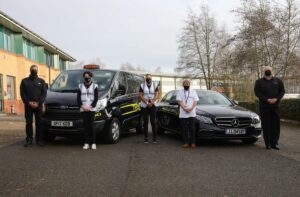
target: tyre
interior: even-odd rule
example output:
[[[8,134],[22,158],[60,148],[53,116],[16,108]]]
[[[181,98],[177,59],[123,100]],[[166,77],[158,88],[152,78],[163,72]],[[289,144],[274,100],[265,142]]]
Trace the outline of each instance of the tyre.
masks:
[[[44,138],[45,142],[53,142],[55,139],[56,137],[57,136],[48,132],[45,132],[44,134]]]
[[[245,144],[253,144],[257,142],[258,140],[258,138],[249,138],[245,139],[242,139],[242,142]]]
[[[106,138],[107,143],[114,144],[118,143],[120,137],[121,131],[121,126],[119,120],[117,118],[113,118],[110,123],[108,130],[108,132]]]

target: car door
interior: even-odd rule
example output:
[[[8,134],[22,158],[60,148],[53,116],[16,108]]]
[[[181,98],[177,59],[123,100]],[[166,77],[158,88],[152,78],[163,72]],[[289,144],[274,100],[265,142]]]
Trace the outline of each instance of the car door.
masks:
[[[124,127],[127,129],[135,128],[138,123],[139,123],[140,113],[140,107],[138,99],[140,80],[136,80],[134,75],[130,73],[124,73],[125,77],[127,81],[127,92],[126,96],[127,98],[127,102],[122,104],[120,108],[121,110]]]
[[[179,122],[180,122],[178,117],[179,113],[179,107],[176,100],[176,91],[172,91],[168,93],[167,93],[163,99],[161,101],[159,105],[158,114],[158,120],[159,126],[167,130],[175,132],[179,132],[179,128],[178,127],[180,126]]]

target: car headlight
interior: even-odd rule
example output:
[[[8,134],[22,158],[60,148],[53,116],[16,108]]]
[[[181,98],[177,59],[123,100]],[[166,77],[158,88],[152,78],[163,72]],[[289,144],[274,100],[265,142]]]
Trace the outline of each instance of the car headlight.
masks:
[[[105,108],[107,105],[107,98],[103,98],[103,99],[98,100],[96,105],[96,109],[99,111],[105,109]]]
[[[259,116],[257,115],[256,115],[252,117],[252,121],[251,126],[253,126],[255,128],[261,128],[261,121]]]
[[[199,115],[197,115],[196,118],[198,120],[202,123],[209,124],[213,124],[212,119],[208,117]]]

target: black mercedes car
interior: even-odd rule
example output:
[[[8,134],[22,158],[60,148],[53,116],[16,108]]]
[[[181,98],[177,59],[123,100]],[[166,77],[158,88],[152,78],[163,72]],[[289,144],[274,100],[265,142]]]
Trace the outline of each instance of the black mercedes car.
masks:
[[[196,110],[196,124],[197,138],[202,139],[216,139],[241,140],[247,144],[254,144],[261,135],[262,130],[261,127],[261,122],[259,116],[255,113],[239,106],[237,101],[231,100],[222,94],[214,91],[206,90],[196,90],[199,98],[198,104]],[[163,133],[165,130],[181,134],[181,131],[179,115],[179,106],[176,97],[178,90],[174,90],[167,93],[158,104],[157,116],[158,122],[158,133]]]

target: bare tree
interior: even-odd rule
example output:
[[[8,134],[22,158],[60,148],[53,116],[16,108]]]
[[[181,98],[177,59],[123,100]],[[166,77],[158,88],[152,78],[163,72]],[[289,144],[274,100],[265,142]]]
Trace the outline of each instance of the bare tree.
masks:
[[[125,62],[127,63],[122,63],[120,67],[120,70],[135,71],[145,71],[145,70],[142,66],[138,66],[136,67],[131,64],[131,63]]]
[[[179,55],[178,66],[175,71],[184,71],[188,76],[193,77],[203,77],[205,81],[207,89],[211,89],[213,80],[215,76],[218,65],[219,59],[218,61],[219,55],[222,49],[222,46],[226,44],[226,39],[221,40],[221,36],[225,34],[217,27],[215,18],[211,14],[208,7],[204,4],[201,8],[200,14],[196,14],[191,11],[188,14],[188,16],[179,39]]]

